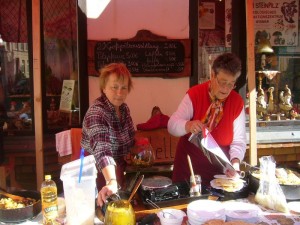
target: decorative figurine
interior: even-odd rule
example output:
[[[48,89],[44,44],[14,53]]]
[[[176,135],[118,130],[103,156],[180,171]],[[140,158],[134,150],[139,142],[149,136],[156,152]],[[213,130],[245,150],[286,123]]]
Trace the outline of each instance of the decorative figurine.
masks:
[[[51,100],[50,106],[50,110],[53,111],[56,109],[56,105],[55,100],[53,97]]]
[[[269,87],[267,91],[269,94],[269,96],[267,106],[267,111],[265,119],[268,121],[272,120],[271,119],[272,114],[274,111],[275,106],[274,105],[274,96],[273,98],[274,87]]]
[[[273,98],[274,87],[269,87],[268,90],[269,94],[268,103],[267,110],[270,115],[273,113],[275,108],[274,103],[274,96]]]
[[[48,124],[56,124],[58,122],[59,118],[59,110],[56,110],[56,103],[54,98],[51,98],[50,106],[50,110],[47,110],[47,116]]]
[[[299,116],[297,112],[293,109],[290,111],[291,120],[297,120],[295,119]]]
[[[11,101],[10,104],[10,111],[15,111],[16,109],[16,105],[17,105],[16,101]]]
[[[256,105],[258,117],[263,118],[264,116],[267,112],[267,104],[265,100],[265,95],[264,90],[260,87],[262,86],[259,86],[257,94],[257,101],[256,99],[257,105]]]
[[[282,91],[281,91],[279,96],[280,100],[279,107],[286,117],[287,118],[289,117],[290,111],[293,107],[291,99],[292,97],[291,91],[287,84],[286,86],[285,84],[285,89]]]
[[[19,114],[24,114],[22,113],[30,114],[31,112],[31,108],[30,101],[23,101],[22,103],[23,107],[22,108],[19,112]]]

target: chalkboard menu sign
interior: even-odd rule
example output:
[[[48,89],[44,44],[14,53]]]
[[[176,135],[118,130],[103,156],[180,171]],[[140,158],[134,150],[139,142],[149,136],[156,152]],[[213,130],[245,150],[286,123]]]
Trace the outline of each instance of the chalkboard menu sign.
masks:
[[[184,47],[182,43],[178,41],[161,41],[157,42],[153,41],[106,41],[102,42],[98,42],[95,46],[94,53],[95,51],[95,68],[97,71],[107,64],[111,62],[124,62],[132,74],[166,73],[181,73],[184,69]]]
[[[103,66],[113,62],[123,62],[129,69],[133,76],[141,76],[172,77],[190,76],[191,66],[191,60],[190,39],[167,39],[167,38],[155,35],[148,31],[142,30],[137,33],[136,37],[131,39],[123,40],[99,41],[88,41],[88,71],[90,76],[99,76],[99,71]]]

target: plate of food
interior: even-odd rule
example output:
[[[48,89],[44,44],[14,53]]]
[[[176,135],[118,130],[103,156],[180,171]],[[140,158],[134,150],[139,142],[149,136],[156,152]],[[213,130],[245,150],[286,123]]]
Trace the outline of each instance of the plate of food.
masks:
[[[213,179],[210,183],[211,187],[217,189],[223,190],[227,192],[233,192],[240,191],[244,186],[245,181],[241,179],[237,179],[219,178],[215,178],[217,179]]]

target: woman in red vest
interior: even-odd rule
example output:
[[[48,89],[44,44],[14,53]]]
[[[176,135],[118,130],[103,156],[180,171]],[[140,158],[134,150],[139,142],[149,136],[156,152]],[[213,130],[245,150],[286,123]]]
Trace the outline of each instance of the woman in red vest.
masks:
[[[203,127],[206,127],[231,162],[236,171],[226,170],[226,175],[232,177],[236,175],[245,154],[246,148],[246,138],[245,119],[244,102],[240,95],[234,90],[236,82],[241,73],[241,63],[239,58],[235,55],[231,53],[224,53],[215,59],[212,68],[211,77],[209,81],[194,86],[189,89],[180,104],[176,112],[170,118],[168,124],[168,129],[169,133],[175,136],[181,136],[178,144],[174,161],[173,178],[173,182],[178,182],[189,181],[190,177],[190,172],[187,155],[190,156],[195,174],[201,175],[203,184],[208,185],[214,175],[224,173],[221,169],[211,163],[201,150],[188,140],[191,134],[197,134],[202,131]]]

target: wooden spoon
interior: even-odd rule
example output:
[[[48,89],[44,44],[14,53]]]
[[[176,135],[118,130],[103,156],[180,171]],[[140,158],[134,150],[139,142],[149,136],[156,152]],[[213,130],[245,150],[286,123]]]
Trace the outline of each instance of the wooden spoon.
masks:
[[[128,200],[129,203],[132,199],[134,195],[138,189],[142,182],[144,178],[144,175],[141,175],[138,180],[134,187],[134,189],[133,189],[131,194]]]
[[[27,198],[21,196],[15,195],[5,192],[1,190],[0,191],[0,195],[10,198],[15,201],[23,201],[25,199]]]

